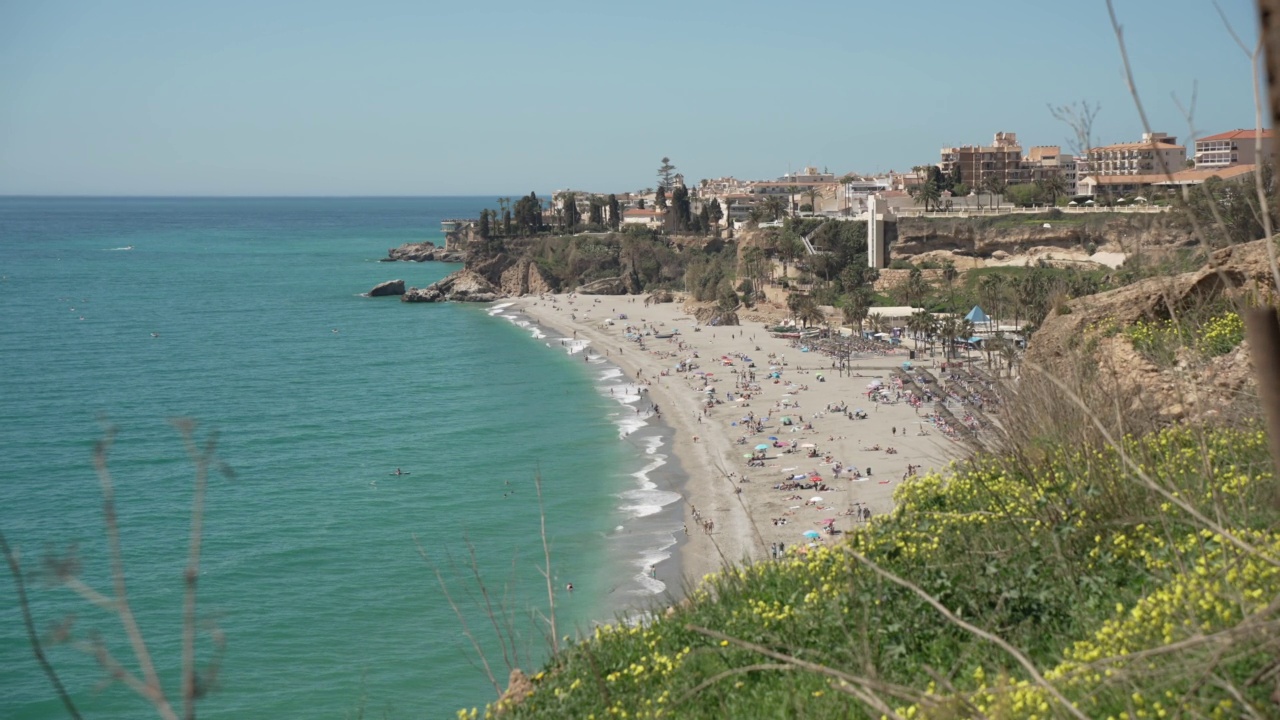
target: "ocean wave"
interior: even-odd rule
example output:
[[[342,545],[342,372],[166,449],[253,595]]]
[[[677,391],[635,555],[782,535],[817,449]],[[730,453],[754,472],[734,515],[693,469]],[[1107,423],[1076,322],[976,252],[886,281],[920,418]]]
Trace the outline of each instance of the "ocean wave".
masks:
[[[487,310],[488,314],[492,316],[501,313],[504,308],[510,307],[516,303],[511,302],[503,303],[493,306]]]
[[[624,376],[621,369],[615,367],[604,370],[601,374],[601,380],[605,381]]]

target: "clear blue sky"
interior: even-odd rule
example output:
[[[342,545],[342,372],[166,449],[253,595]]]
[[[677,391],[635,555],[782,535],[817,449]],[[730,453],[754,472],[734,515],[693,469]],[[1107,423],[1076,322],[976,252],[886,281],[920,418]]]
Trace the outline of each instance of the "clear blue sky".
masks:
[[[1015,131],[1024,146],[1065,143],[1069,130],[1051,118],[1046,106],[1084,99],[1102,104],[1094,135],[1101,143],[1136,140],[1142,128],[1123,81],[1119,55],[1102,0],[1063,2],[1003,0],[880,2],[814,0],[798,4],[752,0],[526,1],[330,1],[0,0],[0,194],[325,195],[511,194],[565,187],[620,191],[650,186],[665,154],[690,181],[722,175],[766,179],[811,163],[838,172],[875,172],[937,161],[942,145],[987,144],[996,130]],[[1202,135],[1254,124],[1250,66],[1207,0],[1115,0],[1153,127],[1185,139],[1189,128],[1170,95],[1188,101],[1198,83],[1195,125]],[[1219,0],[1247,43],[1257,36],[1253,1]]]

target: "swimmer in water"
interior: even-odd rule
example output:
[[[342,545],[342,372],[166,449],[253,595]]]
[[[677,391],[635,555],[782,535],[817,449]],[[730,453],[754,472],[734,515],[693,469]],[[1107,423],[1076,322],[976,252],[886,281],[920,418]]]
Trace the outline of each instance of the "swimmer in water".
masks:
[[[394,474],[398,476],[403,474],[402,470],[398,467],[395,471]]]
[[[573,584],[568,582],[567,586],[567,590],[568,592],[572,592],[574,588]]]

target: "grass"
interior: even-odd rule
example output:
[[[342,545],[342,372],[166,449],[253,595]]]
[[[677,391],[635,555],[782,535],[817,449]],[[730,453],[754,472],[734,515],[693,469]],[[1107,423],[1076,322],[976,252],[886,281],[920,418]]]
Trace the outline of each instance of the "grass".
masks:
[[[949,620],[910,586],[920,589],[965,622],[1000,635],[1087,717],[1161,717],[1178,707],[1194,716],[1238,716],[1245,704],[1268,708],[1269,683],[1249,682],[1271,664],[1277,645],[1274,599],[1280,595],[1280,541],[1268,503],[1274,478],[1260,427],[1202,429],[1176,428],[1121,441],[1120,450],[1065,444],[1041,448],[1036,464],[992,454],[900,485],[895,510],[837,544],[793,549],[785,561],[736,568],[707,578],[684,604],[643,624],[601,626],[592,636],[558,654],[534,678],[535,692],[520,704],[502,709],[504,717],[953,717],[1066,717],[1067,711],[1009,652]],[[1212,531],[1181,505],[1213,513],[1220,529]],[[1134,480],[1135,467],[1169,494]]]

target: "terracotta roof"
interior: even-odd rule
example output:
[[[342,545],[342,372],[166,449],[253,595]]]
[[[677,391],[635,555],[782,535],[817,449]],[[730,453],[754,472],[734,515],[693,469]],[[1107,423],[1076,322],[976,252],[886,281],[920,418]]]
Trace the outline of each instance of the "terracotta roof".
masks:
[[[1256,168],[1253,164],[1232,166],[1220,169],[1190,169],[1172,173],[1172,182],[1179,184],[1193,184],[1205,181],[1211,177],[1218,177],[1225,180],[1248,174]],[[1100,185],[1152,185],[1170,182],[1169,177],[1162,173],[1151,174],[1092,176],[1086,178]]]
[[[1114,150],[1143,149],[1150,149],[1154,146],[1157,149],[1181,149],[1185,151],[1185,146],[1157,141],[1153,142],[1149,141],[1138,141],[1140,142],[1120,143],[1102,146],[1097,146],[1090,149],[1090,154],[1097,151]]]
[[[1254,139],[1256,136],[1256,130],[1252,129],[1237,129],[1198,139],[1197,143],[1204,142],[1225,140],[1248,139]],[[1268,128],[1262,130],[1262,138],[1267,139],[1273,138],[1272,129]]]

